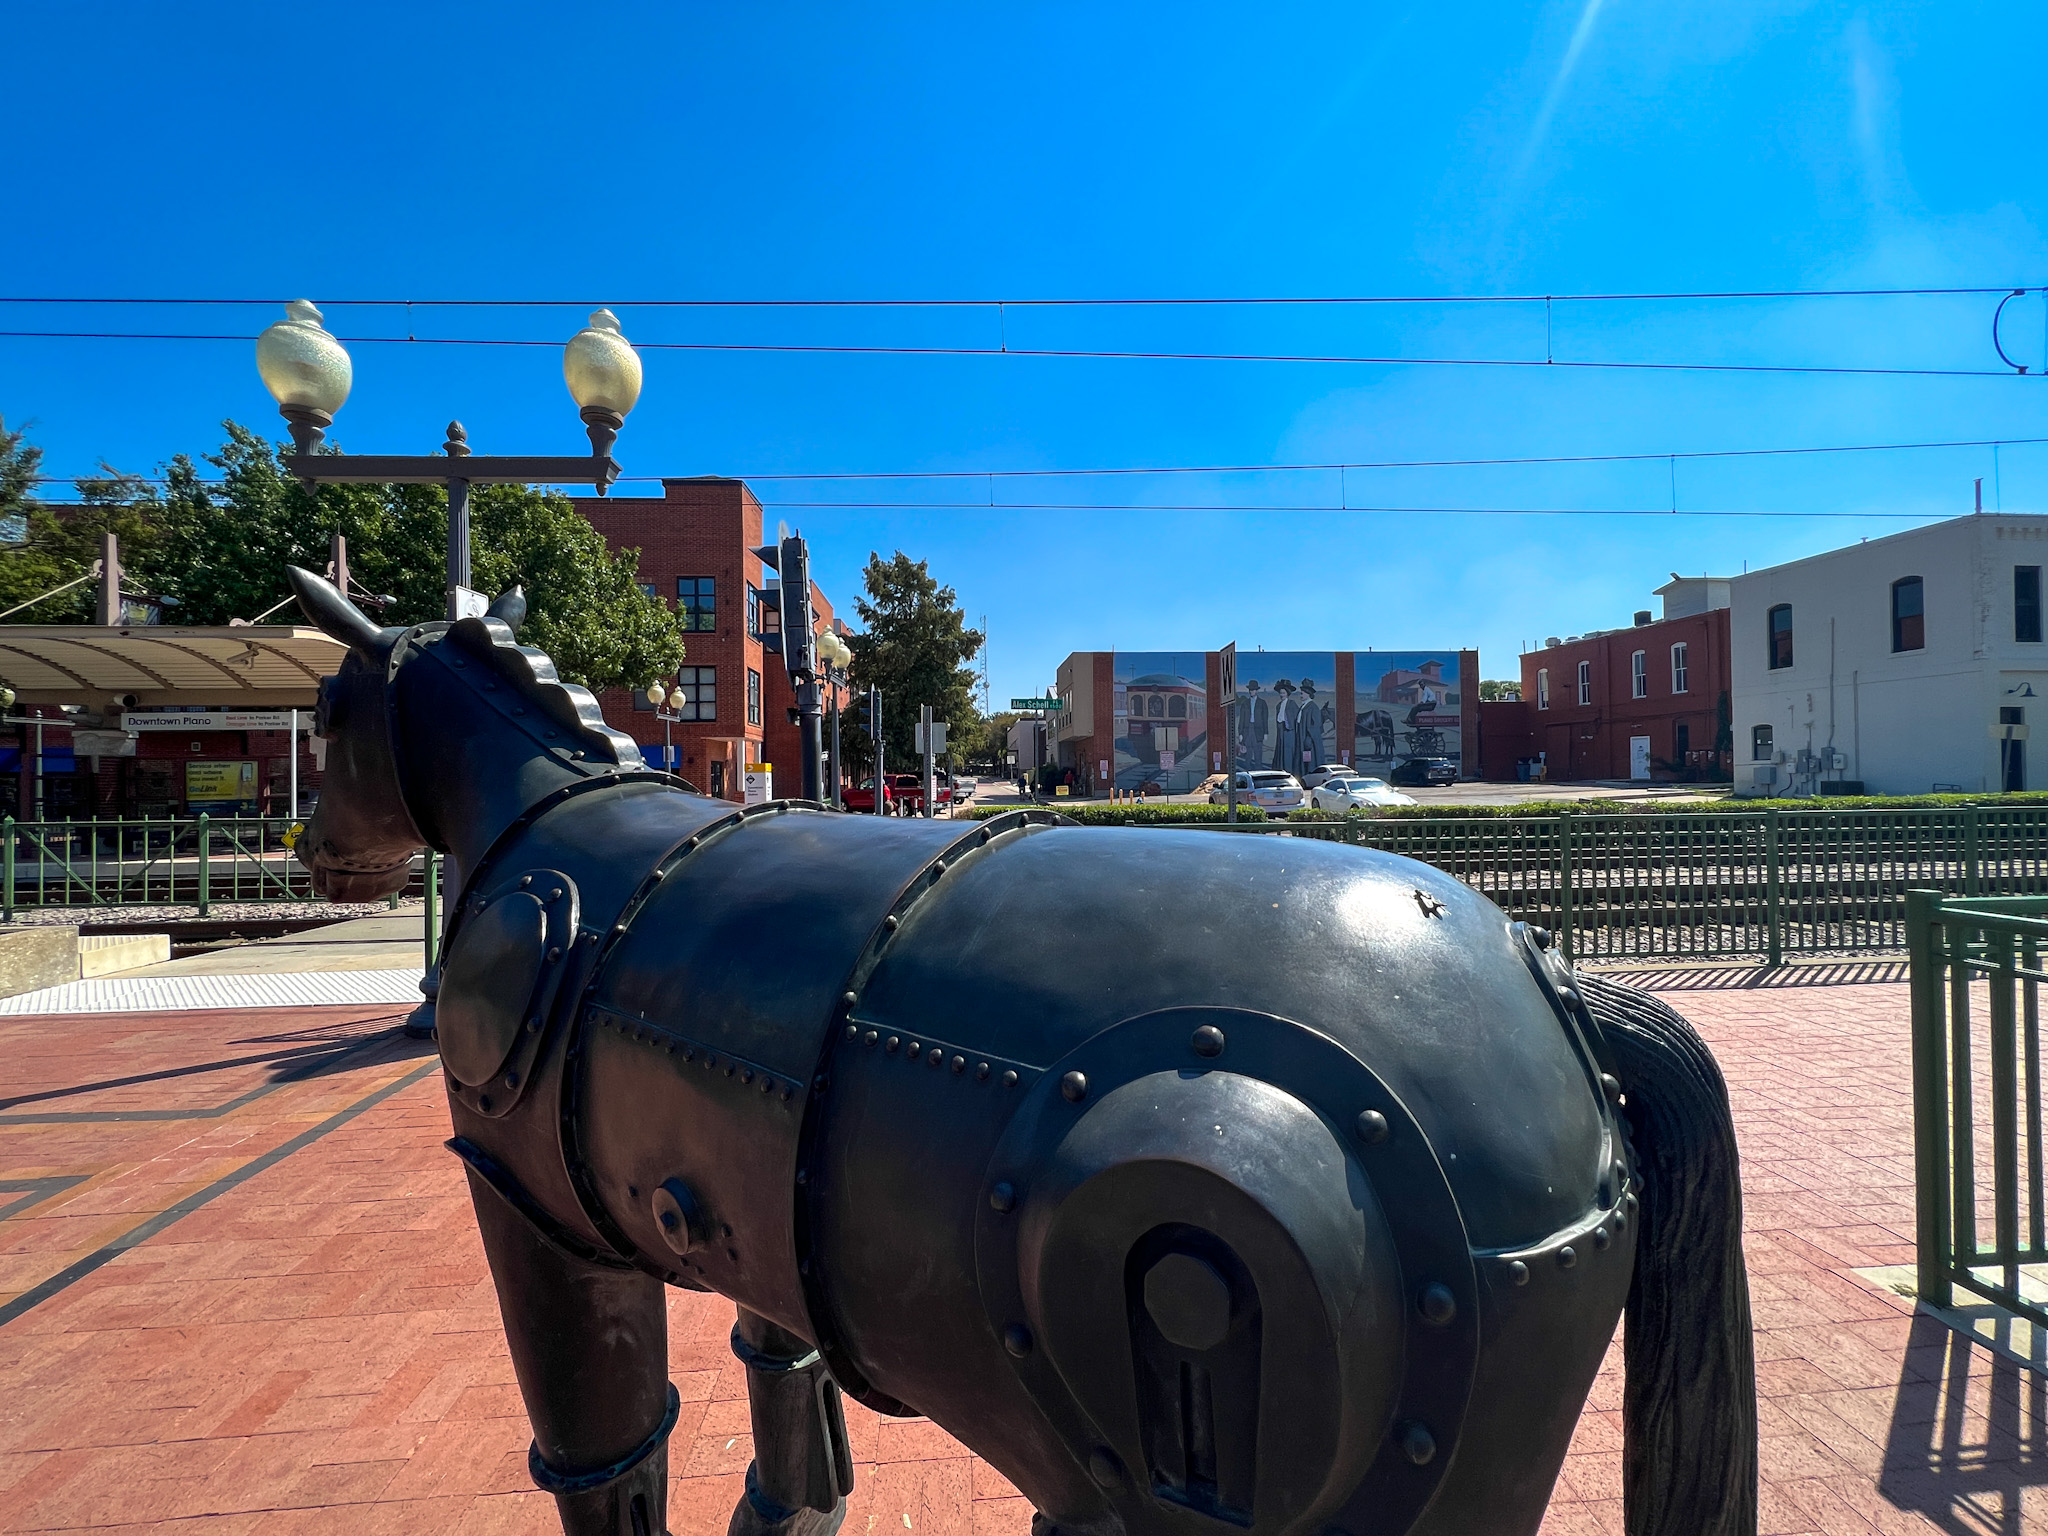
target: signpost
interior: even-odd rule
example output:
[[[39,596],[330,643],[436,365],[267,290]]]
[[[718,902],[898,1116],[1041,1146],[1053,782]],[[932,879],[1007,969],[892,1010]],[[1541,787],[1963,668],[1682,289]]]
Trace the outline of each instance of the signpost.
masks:
[[[1224,646],[1219,655],[1219,689],[1224,701],[1225,723],[1225,746],[1221,765],[1226,775],[1226,820],[1231,823],[1237,822],[1236,716],[1237,704],[1237,673],[1235,647],[1233,642]]]
[[[923,756],[923,813],[926,818],[934,817],[935,811],[934,760],[937,754],[945,750],[947,723],[934,721],[932,706],[923,704],[920,708],[920,718],[915,731],[915,747]]]

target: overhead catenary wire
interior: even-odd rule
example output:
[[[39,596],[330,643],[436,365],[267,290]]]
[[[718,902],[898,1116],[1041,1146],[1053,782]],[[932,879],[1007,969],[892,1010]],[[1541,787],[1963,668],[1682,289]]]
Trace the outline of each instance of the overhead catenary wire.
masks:
[[[773,471],[732,473],[728,478],[762,482],[821,482],[974,480],[1299,473],[1601,464],[1972,449],[2048,445],[2048,436],[1739,448],[1448,458],[1055,468],[839,471]],[[105,476],[37,475],[34,481],[48,484],[101,481]],[[673,476],[621,475],[615,483],[657,484]],[[162,476],[124,475],[118,478],[145,484],[167,484]],[[221,479],[197,481],[209,487],[226,483]]]
[[[634,341],[635,350],[710,353],[993,358],[1487,368],[1831,376],[2022,379],[2048,379],[2048,374],[2019,374],[2004,368],[1979,369],[1831,364],[1724,363],[1641,360],[1290,353],[865,344]],[[0,339],[24,339],[254,343],[255,333],[201,333],[78,331],[4,329]],[[336,340],[353,345],[543,348],[560,349],[560,339],[428,337],[408,336],[337,336]]]

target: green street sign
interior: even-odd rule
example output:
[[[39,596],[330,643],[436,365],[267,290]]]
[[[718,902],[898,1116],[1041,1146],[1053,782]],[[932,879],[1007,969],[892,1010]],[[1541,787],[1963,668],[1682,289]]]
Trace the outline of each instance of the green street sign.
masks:
[[[1010,700],[1010,709],[1022,711],[1057,711],[1060,707],[1058,698],[1016,698]]]

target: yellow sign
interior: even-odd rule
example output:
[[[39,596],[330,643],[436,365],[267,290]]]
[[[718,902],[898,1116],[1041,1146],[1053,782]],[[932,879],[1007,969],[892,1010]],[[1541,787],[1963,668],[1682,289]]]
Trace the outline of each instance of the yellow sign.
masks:
[[[186,796],[188,803],[252,802],[257,798],[256,763],[252,760],[236,761],[188,761],[186,765]]]

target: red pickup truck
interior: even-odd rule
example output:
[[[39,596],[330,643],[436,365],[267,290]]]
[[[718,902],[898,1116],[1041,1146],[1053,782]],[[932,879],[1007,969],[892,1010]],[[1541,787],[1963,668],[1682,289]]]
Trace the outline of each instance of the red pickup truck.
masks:
[[[893,773],[888,775],[882,790],[883,814],[920,815],[923,808],[922,776],[912,773]],[[843,793],[843,802],[849,811],[872,813],[875,805],[874,781],[871,777]],[[936,804],[943,809],[952,801],[952,788],[942,780],[935,785]]]

